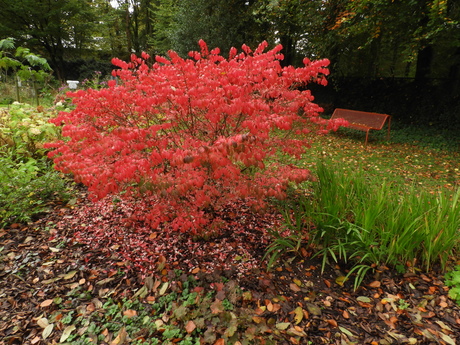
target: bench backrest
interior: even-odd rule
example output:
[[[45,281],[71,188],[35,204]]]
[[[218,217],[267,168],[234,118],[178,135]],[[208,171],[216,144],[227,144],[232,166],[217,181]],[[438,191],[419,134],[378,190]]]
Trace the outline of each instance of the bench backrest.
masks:
[[[380,130],[384,127],[385,121],[391,116],[389,115],[369,112],[359,111],[338,108],[333,112],[332,118],[342,118],[346,120],[352,124],[361,125],[376,130]]]

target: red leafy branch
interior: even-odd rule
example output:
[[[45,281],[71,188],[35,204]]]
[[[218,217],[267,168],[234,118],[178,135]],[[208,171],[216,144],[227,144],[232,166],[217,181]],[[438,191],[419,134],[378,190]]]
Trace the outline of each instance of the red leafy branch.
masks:
[[[309,176],[309,170],[278,164],[277,159],[282,153],[299,158],[308,145],[305,134],[310,132],[312,122],[321,125],[320,133],[337,127],[340,123],[327,121],[317,116],[322,109],[312,102],[314,98],[306,87],[311,81],[326,85],[328,60],[311,61],[305,58],[303,68],[281,67],[281,45],[265,52],[268,43],[262,42],[253,53],[246,45],[240,54],[233,48],[226,60],[217,48],[209,52],[205,43],[200,41],[201,52],[191,52],[188,59],[181,58],[174,52],[169,52],[169,59],[157,56],[154,63],[149,66],[150,56],[144,52],[140,58],[133,55],[128,63],[115,58],[111,61],[119,68],[112,73],[120,82],[111,81],[108,88],[99,90],[81,90],[71,94],[76,108],[70,112],[62,112],[52,123],[62,125],[63,136],[68,139],[48,144],[57,169],[66,173],[72,173],[77,181],[84,183],[95,198],[101,198],[113,192],[144,198],[148,211],[137,212],[137,218],[147,219],[154,228],[164,222],[170,222],[173,229],[197,233],[216,220],[212,216],[224,203],[241,198],[252,200],[254,205],[263,208],[266,197],[283,198],[288,184],[305,181]]]

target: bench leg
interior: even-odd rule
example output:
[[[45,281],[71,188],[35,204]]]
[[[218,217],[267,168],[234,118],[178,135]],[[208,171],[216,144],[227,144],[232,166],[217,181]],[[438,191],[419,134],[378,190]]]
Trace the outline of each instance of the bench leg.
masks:
[[[390,135],[391,123],[391,117],[389,117],[388,120],[388,126],[387,137],[387,141],[391,140],[390,139]]]
[[[367,146],[368,139],[369,133],[369,129],[367,130],[366,131],[365,146]]]

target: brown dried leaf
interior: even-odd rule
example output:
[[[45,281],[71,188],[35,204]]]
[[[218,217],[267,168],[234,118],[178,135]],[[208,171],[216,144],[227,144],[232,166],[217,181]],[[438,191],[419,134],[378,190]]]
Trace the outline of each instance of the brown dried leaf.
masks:
[[[251,319],[256,323],[258,324],[263,323],[265,323],[266,319],[265,321],[265,318],[259,316],[255,316]]]
[[[338,327],[337,321],[333,319],[327,319],[326,321],[330,326],[335,328]]]
[[[196,324],[191,320],[189,320],[186,325],[185,328],[188,334],[192,333],[196,328]]]
[[[53,302],[53,299],[48,299],[44,301],[40,304],[40,307],[46,307],[50,306]]]
[[[381,286],[381,282],[379,281],[375,281],[371,282],[368,286],[374,288],[379,288]]]
[[[129,318],[133,318],[131,317],[137,316],[137,312],[138,311],[129,309],[125,311],[124,310],[123,315],[128,317]]]
[[[211,305],[210,307],[211,311],[213,314],[217,314],[222,312],[224,311],[224,307],[221,300],[216,299]]]
[[[300,292],[301,290],[301,288],[294,283],[291,283],[289,286],[292,291],[296,292]]]

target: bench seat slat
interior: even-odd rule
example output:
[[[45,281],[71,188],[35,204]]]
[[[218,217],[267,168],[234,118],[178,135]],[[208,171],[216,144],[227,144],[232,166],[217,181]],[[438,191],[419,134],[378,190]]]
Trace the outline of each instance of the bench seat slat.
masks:
[[[358,111],[346,109],[336,108],[331,118],[331,119],[342,118],[349,122],[349,127],[355,129],[367,132],[366,133],[366,139],[365,144],[367,144],[369,131],[370,129],[377,130],[381,130],[387,121],[388,123],[388,131],[387,135],[389,139],[390,132],[391,120],[391,116],[386,114],[382,114],[370,112]]]

